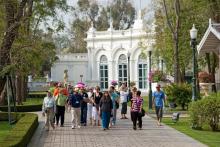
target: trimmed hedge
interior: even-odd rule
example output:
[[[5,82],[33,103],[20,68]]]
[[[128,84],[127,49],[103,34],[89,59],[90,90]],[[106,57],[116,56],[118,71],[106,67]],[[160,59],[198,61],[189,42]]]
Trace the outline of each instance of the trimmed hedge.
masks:
[[[42,104],[37,104],[39,105],[22,105],[16,106],[17,110],[17,112],[30,112],[41,111],[42,109]],[[7,112],[8,110],[8,106],[0,106],[0,111],[2,111]],[[14,111],[14,107],[11,106],[11,111]]]
[[[38,126],[38,118],[37,114],[27,113],[20,113],[18,114],[22,116],[11,131],[10,130],[10,134],[6,136],[6,138],[1,142],[0,143],[0,147],[23,147],[27,146],[27,145],[31,139],[35,131]],[[0,113],[3,117],[7,116],[7,113]]]
[[[44,98],[46,96],[46,92],[44,93],[29,93],[28,96],[30,98]]]

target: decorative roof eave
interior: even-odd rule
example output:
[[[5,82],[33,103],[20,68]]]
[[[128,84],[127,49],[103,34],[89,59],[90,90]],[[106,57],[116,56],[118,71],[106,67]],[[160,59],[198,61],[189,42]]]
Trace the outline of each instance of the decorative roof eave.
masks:
[[[197,50],[200,55],[200,53],[213,52],[217,52],[218,54],[218,50],[220,45],[220,32],[216,30],[213,26],[213,25],[217,25],[220,26],[220,24],[212,24],[211,22],[211,18],[209,21],[209,26],[200,42],[198,46],[197,45]],[[207,42],[207,40],[212,39],[214,38],[211,38],[211,34],[213,34],[215,38],[219,41],[218,42],[214,41],[216,42]],[[216,46],[216,48],[212,48],[208,47],[207,46]],[[205,45],[206,43],[206,46]]]

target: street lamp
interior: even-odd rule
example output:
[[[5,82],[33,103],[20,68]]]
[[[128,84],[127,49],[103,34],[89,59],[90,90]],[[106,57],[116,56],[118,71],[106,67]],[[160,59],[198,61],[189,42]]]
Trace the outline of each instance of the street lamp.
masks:
[[[152,75],[151,70],[151,61],[152,49],[150,46],[148,49],[149,60],[148,64],[149,62],[149,68],[148,72],[149,70],[148,75],[149,88],[149,92],[148,93],[149,95],[148,94],[149,99],[149,110],[152,110],[152,77],[151,73]]]
[[[128,50],[127,54],[128,62],[128,73],[127,71],[128,77],[128,83],[129,95],[130,93],[130,58],[131,54]]]
[[[196,88],[196,49],[197,41],[196,43],[197,34],[198,30],[196,29],[194,23],[193,26],[191,30],[190,30],[191,46],[193,50],[193,59],[192,57],[193,63],[193,72],[192,83],[193,81],[192,85],[193,83],[192,88],[192,100],[195,101],[197,97]]]
[[[81,81],[82,82],[83,75],[80,75]]]

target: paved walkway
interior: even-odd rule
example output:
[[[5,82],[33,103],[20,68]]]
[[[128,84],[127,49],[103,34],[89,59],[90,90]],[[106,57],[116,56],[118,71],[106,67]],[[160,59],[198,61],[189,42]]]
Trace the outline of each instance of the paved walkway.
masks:
[[[110,129],[111,130],[104,131],[99,127],[88,126],[77,129],[72,130],[70,121],[71,117],[70,113],[66,113],[65,118],[65,123],[64,128],[58,127],[54,130],[47,132],[44,130],[44,126],[43,119],[39,111],[39,126],[32,139],[28,146],[29,147],[178,147],[204,147],[206,146],[197,141],[165,125],[159,127],[156,125],[156,121],[148,116],[143,117],[143,130],[138,130],[134,131],[132,128],[132,124],[130,118],[127,120],[122,120],[118,119],[117,124],[114,128]]]

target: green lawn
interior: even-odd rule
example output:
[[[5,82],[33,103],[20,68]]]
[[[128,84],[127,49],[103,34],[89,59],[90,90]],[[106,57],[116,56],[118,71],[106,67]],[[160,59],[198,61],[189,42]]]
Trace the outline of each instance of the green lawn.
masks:
[[[13,126],[9,125],[7,121],[0,121],[0,141],[3,141],[4,139],[9,133]]]
[[[220,147],[220,131],[218,132],[213,132],[207,127],[206,129],[202,130],[195,130],[191,129],[189,121],[189,118],[180,118],[180,121],[178,123],[174,124],[171,119],[172,118],[164,118],[162,122],[168,125],[185,134],[207,145],[211,147]]]

